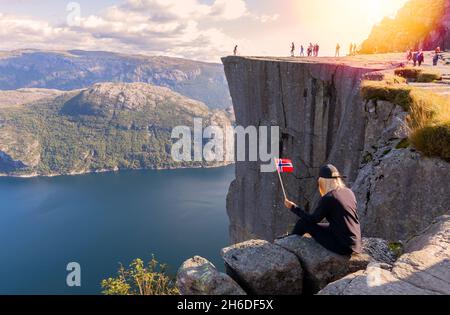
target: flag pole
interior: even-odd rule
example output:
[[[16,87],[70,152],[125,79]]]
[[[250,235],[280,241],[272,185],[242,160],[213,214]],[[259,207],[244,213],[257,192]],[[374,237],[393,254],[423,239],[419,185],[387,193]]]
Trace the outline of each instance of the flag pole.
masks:
[[[278,166],[276,163],[276,160],[278,159],[274,159],[274,162],[278,175],[282,189],[283,193],[285,199],[287,199],[287,197],[283,182]]]

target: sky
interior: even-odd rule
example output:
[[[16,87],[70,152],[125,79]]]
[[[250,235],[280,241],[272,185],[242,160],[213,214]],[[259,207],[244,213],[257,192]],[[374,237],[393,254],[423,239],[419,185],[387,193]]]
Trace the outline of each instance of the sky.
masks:
[[[372,27],[386,16],[393,16],[408,0],[94,0],[67,1],[63,0],[0,0],[0,50],[8,50],[30,48],[53,50],[81,49],[86,50],[103,50],[127,53],[153,55],[162,55],[214,62],[220,62],[220,57],[231,54],[235,44],[239,46],[239,55],[259,55],[286,56],[290,54],[290,43],[294,41],[298,48],[311,42],[320,44],[322,55],[333,55],[336,44],[340,43],[344,50],[349,47],[351,42],[360,43],[368,36]]]

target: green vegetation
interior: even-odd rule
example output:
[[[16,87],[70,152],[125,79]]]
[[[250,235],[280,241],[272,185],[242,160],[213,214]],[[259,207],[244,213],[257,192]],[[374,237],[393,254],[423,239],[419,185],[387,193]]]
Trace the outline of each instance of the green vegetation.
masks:
[[[411,88],[406,84],[398,84],[390,82],[382,81],[364,81],[361,88],[363,98],[367,100],[382,100],[387,101],[400,106],[407,111],[412,101],[410,94]]]
[[[124,107],[113,98],[108,99],[103,92],[95,94],[96,90],[89,90],[80,97],[79,92],[70,92],[51,100],[38,101],[26,106],[0,109],[0,142],[15,159],[21,161],[36,160],[38,164],[22,168],[2,168],[0,172],[12,175],[24,175],[33,174],[44,175],[82,173],[95,171],[125,169],[162,169],[184,167],[202,167],[202,162],[175,162],[171,156],[172,141],[171,132],[174,126],[192,126],[194,117],[203,118],[206,125],[212,113],[203,105],[168,91],[138,86],[128,93],[135,95],[139,103],[133,108]],[[118,89],[113,85],[102,87],[106,91]],[[19,138],[28,143],[19,143]]]
[[[410,142],[407,138],[402,140],[397,144],[396,149],[405,149],[409,147],[410,146]]]
[[[362,85],[362,96],[367,100],[374,101],[379,100],[388,101],[394,104],[401,106],[404,110],[409,112],[408,123],[411,133],[409,139],[404,139],[397,145],[397,149],[407,147],[411,144],[418,150],[428,157],[438,157],[446,161],[450,162],[450,99],[438,95],[430,91],[426,91],[411,87],[403,83],[393,83],[391,79],[386,81],[364,81]]]
[[[175,281],[166,274],[168,269],[167,265],[161,264],[153,256],[146,266],[141,259],[134,260],[127,269],[121,265],[120,266],[117,277],[103,280],[101,284],[103,290],[103,294],[108,295],[178,295],[179,292],[175,285]]]
[[[403,245],[400,243],[389,243],[389,249],[395,254],[397,258],[401,256],[403,253]]]
[[[394,70],[395,75],[398,76],[408,79],[412,79],[416,80],[418,76],[421,71],[421,69],[416,67],[406,67],[402,68],[399,68]]]
[[[430,83],[435,81],[442,80],[442,74],[436,71],[424,68],[406,67],[402,68],[399,68],[395,70],[395,75],[406,79],[410,81],[413,81],[421,83]]]
[[[415,147],[423,153],[428,156],[435,156],[440,157],[450,163],[450,120],[441,124],[432,125],[421,128],[414,131],[411,137],[411,141]]]

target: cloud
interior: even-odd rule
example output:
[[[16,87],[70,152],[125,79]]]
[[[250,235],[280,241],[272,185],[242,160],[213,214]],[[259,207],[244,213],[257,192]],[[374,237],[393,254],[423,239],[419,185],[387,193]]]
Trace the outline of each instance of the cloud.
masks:
[[[251,13],[244,0],[216,0],[210,4],[205,4],[195,0],[128,0],[121,4],[110,6],[95,15],[76,18],[76,25],[63,24],[59,25],[52,25],[47,22],[29,17],[0,14],[0,49],[8,50],[14,48],[110,50],[128,53],[143,53],[173,56],[212,61],[218,61],[219,57],[229,53],[234,45],[240,40],[229,36],[224,29],[223,24],[238,20],[244,23],[248,20],[264,23],[277,20],[277,16],[259,15]]]

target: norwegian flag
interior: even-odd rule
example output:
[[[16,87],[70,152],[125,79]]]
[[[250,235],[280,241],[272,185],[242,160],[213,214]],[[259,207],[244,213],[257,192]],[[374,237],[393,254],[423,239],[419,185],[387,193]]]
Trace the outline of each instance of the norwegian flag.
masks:
[[[293,173],[294,171],[294,167],[291,159],[277,159],[275,160],[277,168],[277,169],[279,173]]]

